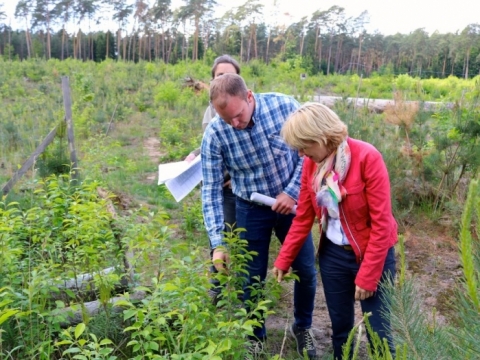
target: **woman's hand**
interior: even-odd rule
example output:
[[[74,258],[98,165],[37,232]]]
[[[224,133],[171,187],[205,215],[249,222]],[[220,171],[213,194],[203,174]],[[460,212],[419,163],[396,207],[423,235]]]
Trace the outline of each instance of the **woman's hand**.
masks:
[[[355,293],[355,301],[364,300],[372,296],[373,296],[374,293],[375,292],[366,290],[358,286],[356,286]]]
[[[280,283],[283,279],[285,274],[283,270],[279,269],[276,267],[274,267],[272,272],[276,280]]]

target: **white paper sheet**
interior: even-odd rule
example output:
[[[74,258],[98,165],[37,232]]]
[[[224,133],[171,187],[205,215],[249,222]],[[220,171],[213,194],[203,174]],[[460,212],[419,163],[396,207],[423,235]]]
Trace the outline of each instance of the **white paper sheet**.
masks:
[[[158,185],[165,184],[177,202],[179,202],[195,188],[199,184],[202,179],[201,158],[199,155],[190,163],[185,161],[165,164],[159,164],[159,174]]]
[[[276,201],[276,199],[256,192],[253,192],[250,197],[250,200],[261,204],[269,206],[273,206]],[[297,206],[295,205],[292,210],[292,214],[296,214],[296,210]]]

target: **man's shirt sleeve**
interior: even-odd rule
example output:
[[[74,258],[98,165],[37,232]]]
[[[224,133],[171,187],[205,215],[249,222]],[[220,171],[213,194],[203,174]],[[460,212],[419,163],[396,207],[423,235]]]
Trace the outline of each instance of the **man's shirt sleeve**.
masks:
[[[223,159],[221,153],[221,148],[210,123],[205,132],[201,145],[202,167],[203,180],[202,191],[202,206],[205,226],[209,237],[211,248],[213,249],[223,244],[224,219],[223,208],[223,198],[222,194],[223,188]]]
[[[283,191],[285,193],[297,202],[298,200],[300,189],[301,176],[303,164],[303,158],[299,158],[298,152],[295,150],[290,150],[293,151],[292,158],[293,160],[297,160],[296,167],[288,185],[287,185]],[[285,123],[289,116],[294,112],[301,106],[299,102],[293,98],[291,98],[291,105],[290,103],[291,108],[288,115],[284,120]]]
[[[284,190],[283,192],[287,194],[289,196],[296,201],[298,201],[300,189],[300,182],[302,170],[303,162],[303,158],[299,158],[295,170],[290,182]]]

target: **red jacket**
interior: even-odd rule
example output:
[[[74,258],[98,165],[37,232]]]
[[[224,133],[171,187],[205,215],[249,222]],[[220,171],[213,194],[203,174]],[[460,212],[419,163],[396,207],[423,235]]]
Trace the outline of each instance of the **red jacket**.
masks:
[[[351,155],[351,162],[349,170],[343,183],[347,193],[344,199],[339,203],[340,209],[340,220],[347,239],[354,250],[360,267],[354,284],[368,291],[375,291],[381,276],[387,252],[397,241],[397,224],[392,214],[391,206],[389,177],[385,164],[379,151],[372,145],[359,140],[348,138]],[[287,272],[297,255],[313,225],[316,216],[320,220],[323,209],[319,208],[316,202],[316,195],[312,187],[312,182],[317,166],[311,159],[305,158],[302,171],[300,193],[297,208],[297,213],[274,265],[279,269]],[[320,225],[321,242],[328,241],[323,233]]]

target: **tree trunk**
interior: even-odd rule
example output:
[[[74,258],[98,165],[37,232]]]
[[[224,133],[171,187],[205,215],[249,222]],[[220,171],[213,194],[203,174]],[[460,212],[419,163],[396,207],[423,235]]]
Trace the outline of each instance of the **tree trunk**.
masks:
[[[185,24],[184,26],[184,32],[182,38],[182,50],[181,52],[182,60],[185,60],[186,56],[185,55],[186,39],[185,30]]]
[[[300,56],[304,55],[303,54],[304,42],[305,37],[305,33],[303,31],[300,43]]]
[[[255,27],[253,36],[254,48],[254,55],[255,59],[258,59],[258,53],[257,38],[256,25]]]
[[[46,58],[49,59],[51,58],[51,45],[50,28],[50,19],[48,15],[47,16],[47,23],[46,21],[47,27],[46,31],[47,33],[47,54]]]
[[[132,37],[131,44],[131,45],[129,48],[129,52],[131,52],[131,59],[134,63],[135,62],[136,54],[136,45],[138,34],[139,33],[135,32]],[[139,41],[140,43],[140,40]]]
[[[146,34],[145,33],[142,37],[142,45],[143,43],[142,49],[143,53],[142,54],[142,60],[146,60],[147,53],[146,52],[147,47],[148,35]]]
[[[61,59],[63,62],[64,58],[64,52],[65,36],[65,26],[63,25],[62,29],[62,33],[61,50]]]
[[[117,52],[117,61],[120,60],[121,60],[121,32],[120,27],[117,31],[117,44],[116,48]]]
[[[95,56],[94,51],[94,45],[93,36],[90,31],[89,40],[90,44],[89,49],[90,47],[90,57],[93,62]]]
[[[466,57],[465,73],[465,77],[463,78],[468,79],[469,69],[469,61],[471,49],[471,47],[470,46],[467,50]]]
[[[135,56],[136,50],[135,41],[138,40],[138,55],[137,56],[138,61],[140,61],[142,57],[142,47],[143,37],[139,37],[141,36],[139,35],[138,34],[135,38],[134,41],[133,51],[134,55],[133,54],[133,59],[135,62]],[[137,40],[137,36],[138,36],[138,38]]]
[[[318,54],[318,59],[320,66],[321,69],[322,55],[322,40],[320,37],[319,41]]]
[[[359,69],[361,56],[362,46],[363,39],[361,35],[359,37],[359,47],[357,59],[357,65],[356,63],[357,70],[356,68],[357,72],[357,74]]]
[[[162,58],[163,62],[166,62],[166,51],[165,36],[165,32],[163,31],[162,30],[161,39],[158,40],[161,41],[161,50]],[[160,41],[159,44],[160,46]]]
[[[447,59],[447,52],[445,52],[444,61],[443,59],[442,74],[442,78],[445,78],[446,65]]]
[[[166,50],[165,41],[165,33],[166,32],[162,31],[161,43],[162,57],[163,61],[166,62],[167,62]]]
[[[414,53],[411,60],[410,68],[410,72],[413,72],[414,70],[415,60],[416,56],[416,52],[414,52]]]
[[[78,33],[76,36],[74,33],[73,37],[72,42],[73,40],[73,58],[76,59],[77,59],[77,45]]]
[[[31,44],[29,32],[28,22],[27,17],[25,17],[26,29],[26,33],[25,31],[26,38],[27,50],[28,58],[32,57],[31,56]]]
[[[240,56],[240,60],[243,61],[243,46],[244,40],[243,33],[241,30],[241,43]]]
[[[335,57],[334,70],[335,73],[339,71],[340,65],[340,61],[342,52],[343,36],[340,36],[340,38],[337,44]]]
[[[152,59],[152,36],[153,35],[149,34],[148,39],[148,50],[147,48],[149,60],[151,63]]]
[[[83,54],[82,58],[84,61],[89,59],[88,58],[89,54],[88,55],[89,43],[89,36],[88,36],[86,41],[83,42]]]
[[[110,35],[109,29],[106,34],[106,46],[105,59],[106,61],[109,57],[109,33]]]
[[[173,37],[170,37],[169,40],[169,46],[166,56],[166,63],[170,63],[170,59],[172,47],[173,41]]]
[[[269,48],[271,36],[271,32],[270,30],[267,38],[266,50],[265,57],[265,63],[268,64],[269,58]]]
[[[331,52],[332,48],[332,38],[331,36],[329,47],[328,57],[327,64],[327,75],[329,75],[330,71]]]
[[[247,50],[246,48],[247,53],[246,56],[247,56],[246,60],[248,63],[250,59],[251,39],[251,30],[250,32],[247,43]]]
[[[132,32],[128,42],[127,55],[127,60],[130,61],[131,59],[134,60],[134,48],[136,35],[135,31],[135,27],[133,27],[132,30]]]
[[[314,54],[318,55],[318,44],[320,40],[319,35],[320,37],[320,28],[317,24],[315,38],[314,53]],[[320,57],[319,59],[318,57],[319,62],[321,61]]]
[[[197,15],[195,18],[195,26],[194,41],[192,53],[192,60],[198,60],[198,50],[199,32],[199,19]]]
[[[82,42],[82,36],[81,31],[79,28],[77,39],[77,43],[78,49],[77,53],[78,59],[82,59],[82,52],[81,48]]]
[[[128,39],[128,34],[126,33],[123,39],[123,60],[124,62],[128,61],[127,45]]]

